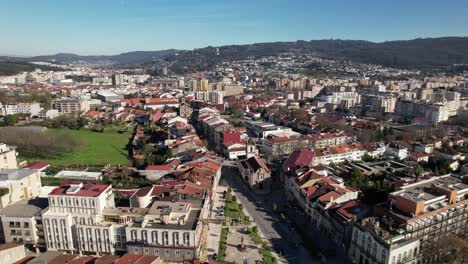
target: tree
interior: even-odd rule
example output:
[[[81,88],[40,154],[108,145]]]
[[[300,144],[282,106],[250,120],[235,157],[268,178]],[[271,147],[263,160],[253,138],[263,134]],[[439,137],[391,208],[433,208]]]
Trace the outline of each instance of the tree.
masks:
[[[237,104],[235,104],[229,107],[229,111],[231,114],[232,115],[236,117],[242,117],[244,113],[244,109],[239,105]]]
[[[9,115],[5,116],[4,120],[4,124],[7,126],[13,126],[17,124],[18,122],[17,116],[15,115]]]
[[[448,236],[440,237],[438,241],[434,243],[434,248],[426,253],[425,256],[429,258],[438,257],[438,263],[466,263],[468,260],[468,241],[462,238],[458,237],[454,235],[446,235]]]

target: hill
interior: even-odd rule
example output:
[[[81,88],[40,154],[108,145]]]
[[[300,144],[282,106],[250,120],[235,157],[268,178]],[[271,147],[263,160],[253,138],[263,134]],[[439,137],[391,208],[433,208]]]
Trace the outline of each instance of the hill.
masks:
[[[138,51],[109,56],[81,56],[74,54],[60,54],[27,58],[18,58],[19,61],[53,61],[61,63],[81,61],[98,63],[105,62],[123,66],[149,64],[156,60],[163,60],[169,62],[175,71],[190,71],[207,69],[220,62],[245,59],[251,57],[271,56],[284,53],[305,54],[312,54],[320,57],[332,59],[343,59],[357,62],[377,64],[394,67],[407,68],[433,68],[444,67],[455,64],[468,64],[468,37],[444,37],[440,38],[429,38],[399,41],[374,42],[359,40],[320,40],[284,42],[261,43],[242,45],[230,45],[218,47],[221,54],[216,55],[216,47],[208,47],[191,50]]]
[[[58,71],[62,70],[60,68],[41,65],[39,65],[31,63],[18,61],[0,61],[0,76],[3,75],[14,75],[23,72],[31,72],[35,70],[36,69],[40,69],[43,71]]]

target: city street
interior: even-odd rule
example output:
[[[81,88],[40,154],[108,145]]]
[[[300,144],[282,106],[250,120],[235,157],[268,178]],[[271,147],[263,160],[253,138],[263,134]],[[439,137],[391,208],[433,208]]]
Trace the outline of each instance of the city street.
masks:
[[[300,240],[295,231],[290,229],[274,217],[271,210],[273,202],[282,198],[270,194],[264,195],[254,195],[241,180],[238,174],[238,169],[233,165],[236,163],[229,161],[223,162],[221,185],[231,187],[238,197],[239,201],[243,204],[245,209],[258,226],[265,239],[269,240],[273,247],[273,249],[280,257],[279,262],[304,264],[315,263],[320,263],[320,261],[312,257],[306,249],[296,240]]]

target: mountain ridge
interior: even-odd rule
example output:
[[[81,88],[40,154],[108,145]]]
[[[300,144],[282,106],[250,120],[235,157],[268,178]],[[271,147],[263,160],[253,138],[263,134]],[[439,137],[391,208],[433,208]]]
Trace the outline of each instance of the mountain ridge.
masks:
[[[133,51],[112,55],[89,55],[83,56],[71,53],[60,53],[53,55],[47,55],[27,57],[0,57],[0,60],[9,60],[30,62],[35,61],[54,61],[60,63],[67,63],[81,61],[96,63],[110,63],[120,66],[151,64],[154,60],[162,60],[177,68],[193,68],[197,70],[208,69],[217,63],[254,57],[272,56],[284,53],[305,54],[310,54],[329,59],[343,59],[363,63],[369,63],[402,68],[431,68],[444,67],[456,64],[468,64],[468,37],[440,37],[438,38],[419,38],[408,40],[399,40],[379,42],[360,40],[327,39],[306,41],[304,40],[233,45],[211,46],[189,50],[182,50],[170,49],[154,51]],[[218,48],[220,54],[215,53]]]

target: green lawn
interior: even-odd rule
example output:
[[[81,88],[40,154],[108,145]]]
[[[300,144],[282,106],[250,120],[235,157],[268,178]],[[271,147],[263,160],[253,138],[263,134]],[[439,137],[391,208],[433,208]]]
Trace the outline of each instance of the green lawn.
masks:
[[[39,159],[56,166],[84,167],[89,166],[102,166],[107,164],[118,165],[127,165],[129,162],[127,157],[128,153],[125,148],[131,135],[130,131],[126,133],[108,132],[99,133],[84,129],[76,130],[61,128],[59,129],[48,129],[53,133],[65,133],[70,134],[78,138],[81,143],[80,144],[79,149],[71,153],[67,153],[60,156],[47,159]],[[32,157],[28,161],[40,160]]]
[[[244,213],[240,207],[240,205],[237,200],[238,199],[234,200],[232,194],[228,192],[226,196],[225,209],[225,216],[231,219],[235,219],[240,221],[244,223],[245,224],[249,224],[250,222],[248,218]]]
[[[226,254],[226,247],[228,232],[228,228],[224,227],[221,230],[221,235],[220,239],[218,252],[218,256],[217,260],[222,261],[224,261]]]

